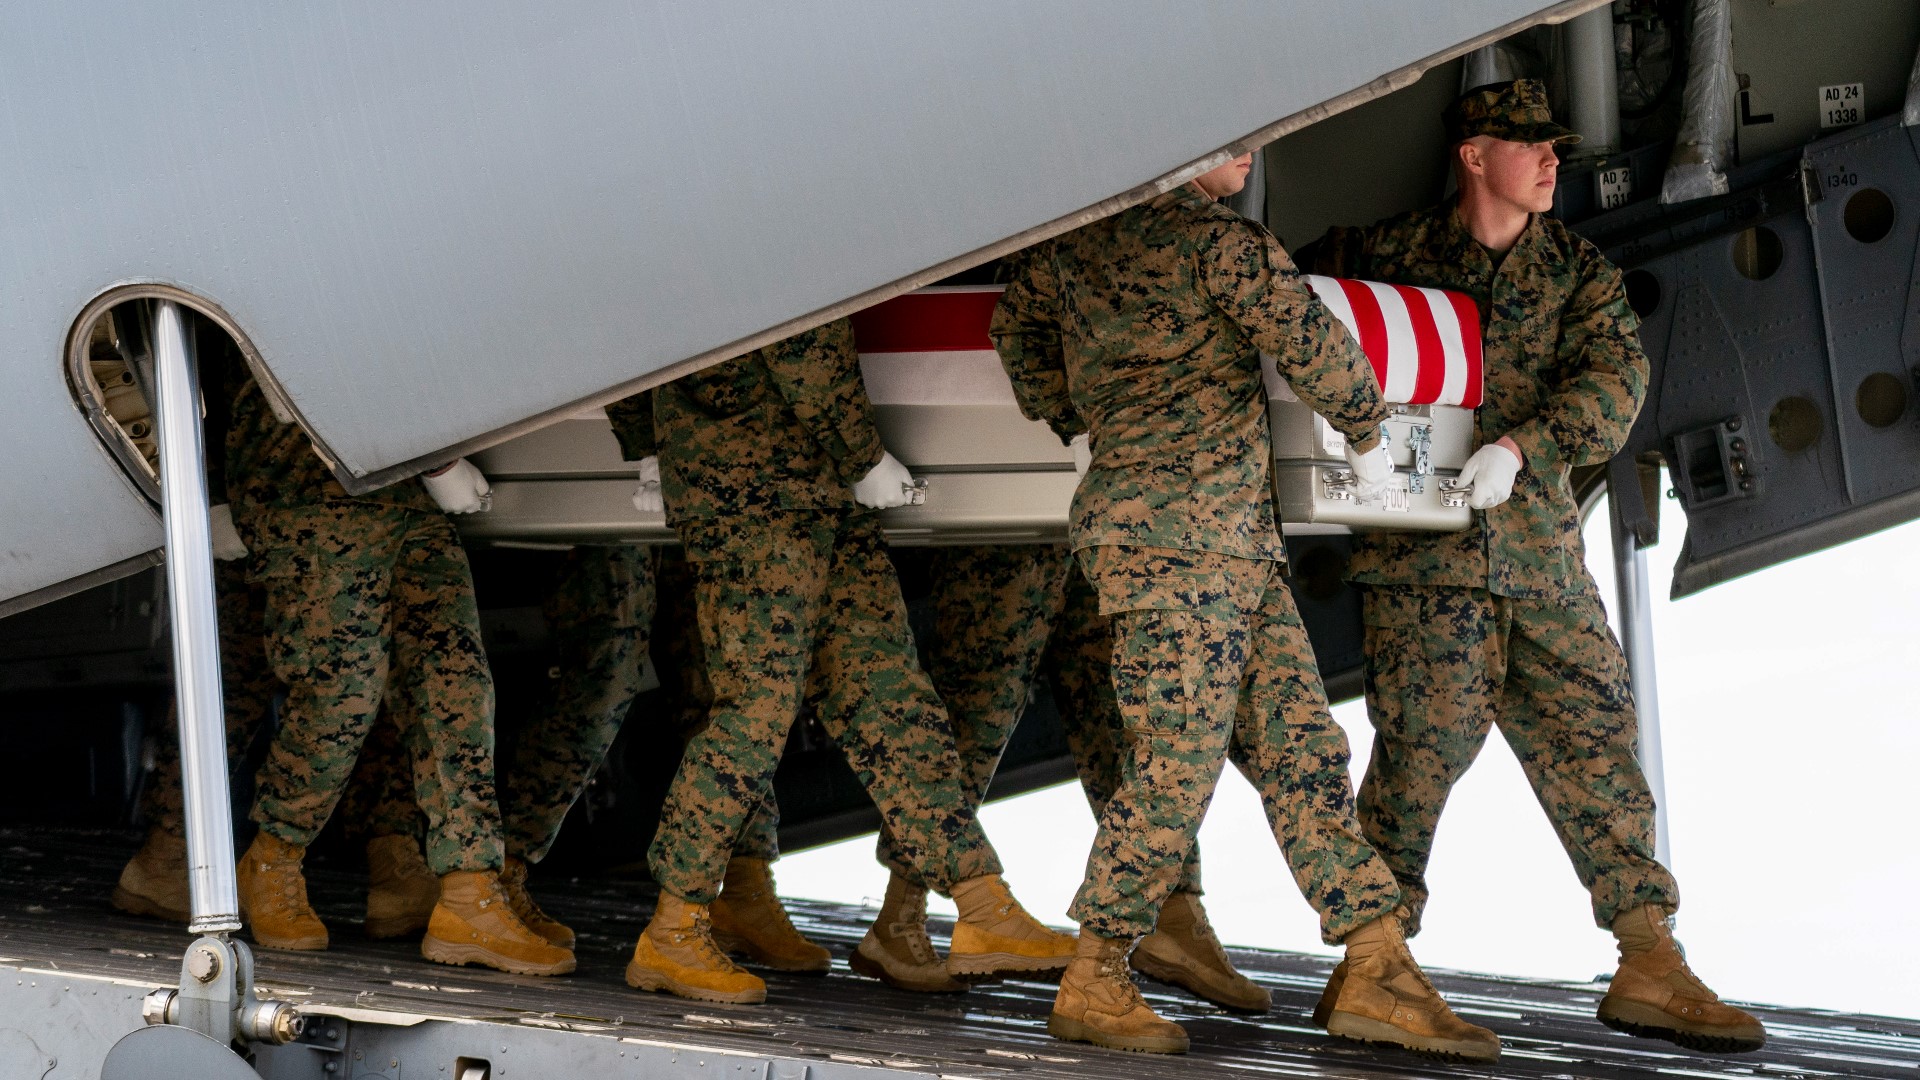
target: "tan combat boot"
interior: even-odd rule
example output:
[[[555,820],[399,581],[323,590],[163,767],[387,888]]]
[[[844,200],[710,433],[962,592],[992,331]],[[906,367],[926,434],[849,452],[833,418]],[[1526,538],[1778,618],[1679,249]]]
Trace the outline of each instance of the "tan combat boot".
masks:
[[[1015,973],[1057,972],[1063,970],[1074,956],[1075,938],[1044,926],[1023,909],[998,874],[989,874],[955,884],[951,894],[958,911],[946,968],[955,977],[981,977]]]
[[[302,865],[305,849],[285,843],[262,829],[236,865],[236,881],[239,901],[255,942],[265,948],[301,951],[325,950],[329,944],[328,931],[308,903]]]
[[[525,860],[515,856],[507,856],[500,875],[502,888],[515,915],[529,928],[555,946],[565,949],[574,949],[577,938],[573,930],[545,913],[532,898],[526,884],[530,867]]]
[[[369,938],[384,939],[410,935],[426,929],[439,893],[440,881],[426,863],[417,841],[410,836],[394,834],[376,837],[368,841],[366,848],[369,880],[364,930]]]
[[[1189,1038],[1182,1027],[1159,1016],[1146,1004],[1132,980],[1127,957],[1133,943],[1125,938],[1103,938],[1082,928],[1078,936],[1076,954],[1065,971],[1048,1022],[1048,1032],[1061,1040],[1086,1042],[1113,1049],[1151,1053],[1185,1053],[1189,1048]]]
[[[768,860],[735,856],[728,864],[721,892],[710,909],[712,934],[716,944],[725,951],[744,954],[750,961],[775,970],[807,974],[825,974],[831,967],[831,952],[804,937],[793,924],[776,891]]]
[[[1348,963],[1342,959],[1331,972],[1329,980],[1311,1015],[1311,1021],[1314,1026],[1324,1029],[1328,1026],[1335,1002],[1345,981]]]
[[[1160,909],[1155,932],[1142,939],[1131,956],[1132,967],[1151,978],[1183,988],[1200,997],[1233,1011],[1251,1014],[1267,1013],[1271,1006],[1271,994],[1235,969],[1211,926],[1197,893],[1181,891],[1173,893]]]
[[[1766,1041],[1765,1029],[1755,1017],[1724,1003],[1689,969],[1674,938],[1663,907],[1648,904],[1619,914],[1610,925],[1619,945],[1621,963],[1599,1005],[1596,1017],[1609,1027],[1634,1036],[1663,1039],[1690,1049],[1721,1054],[1758,1050]]]
[[[708,906],[693,904],[662,889],[652,918],[638,939],[633,956],[624,975],[629,986],[642,990],[665,991],[687,999],[719,1003],[756,1004],[766,1001],[765,982],[732,962],[712,939]]]
[[[883,905],[848,963],[853,971],[900,989],[918,992],[956,993],[966,991],[967,985],[949,976],[945,963],[936,952],[926,931],[927,891],[896,873],[890,877]]]
[[[495,870],[449,872],[440,879],[440,891],[421,944],[421,956],[436,962],[454,965],[473,963],[513,973],[544,976],[564,974],[575,971],[576,961],[572,951],[555,945],[526,926],[513,911]]]
[[[148,831],[142,846],[125,866],[110,896],[112,905],[123,912],[184,924],[191,921],[191,902],[186,864],[185,839],[157,828]]]
[[[1331,1033],[1349,1039],[1393,1045],[1436,1056],[1483,1061],[1498,1060],[1501,1044],[1493,1032],[1458,1019],[1432,985],[1407,950],[1398,919],[1390,915],[1368,923],[1346,935],[1347,961],[1334,974],[1339,983],[1326,1025]]]

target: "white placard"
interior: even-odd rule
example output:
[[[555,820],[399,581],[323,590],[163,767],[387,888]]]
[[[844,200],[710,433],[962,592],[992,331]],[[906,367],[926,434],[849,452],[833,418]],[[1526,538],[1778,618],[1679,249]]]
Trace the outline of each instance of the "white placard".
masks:
[[[1599,205],[1602,210],[1610,210],[1625,206],[1630,200],[1634,190],[1630,165],[1622,164],[1617,166],[1598,169],[1595,173]]]
[[[1864,120],[1864,100],[1863,83],[1851,83],[1818,87],[1818,104],[1821,129],[1829,129],[1856,125]]]

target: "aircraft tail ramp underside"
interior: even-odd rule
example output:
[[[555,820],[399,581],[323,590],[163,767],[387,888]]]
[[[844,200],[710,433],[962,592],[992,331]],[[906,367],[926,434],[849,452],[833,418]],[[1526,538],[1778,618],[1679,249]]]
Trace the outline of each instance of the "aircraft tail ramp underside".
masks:
[[[983,3],[960,5],[585,2],[562,5],[432,2],[269,5],[219,0],[153,5],[77,0],[15,6],[0,17],[0,223],[8,240],[0,257],[0,432],[0,612],[46,598],[98,571],[133,567],[161,545],[156,512],[74,406],[66,372],[78,315],[99,297],[161,292],[200,307],[239,335],[268,391],[299,417],[348,486],[364,490],[945,275],[1147,197],[1235,152],[1397,87],[1432,65],[1535,23],[1572,18],[1598,0],[1296,0],[1287,4]]]

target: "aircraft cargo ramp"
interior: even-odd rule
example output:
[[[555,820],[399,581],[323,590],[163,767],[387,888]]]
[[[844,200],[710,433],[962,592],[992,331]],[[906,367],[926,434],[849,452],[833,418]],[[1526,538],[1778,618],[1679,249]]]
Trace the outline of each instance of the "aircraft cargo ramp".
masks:
[[[579,974],[547,981],[425,963],[410,942],[371,942],[358,932],[363,882],[357,872],[318,866],[311,876],[314,903],[335,930],[332,950],[313,954],[257,952],[259,986],[316,1018],[300,1043],[262,1050],[256,1066],[266,1079],[357,1080],[680,1077],[846,1080],[889,1077],[1074,1078],[1274,1076],[1295,1077],[1920,1077],[1920,1022],[1759,1007],[1772,1039],[1761,1053],[1716,1059],[1614,1034],[1591,1019],[1601,987],[1440,972],[1435,980],[1461,1014],[1498,1032],[1508,1048],[1497,1067],[1455,1065],[1343,1042],[1311,1027],[1306,1020],[1331,965],[1323,956],[1236,950],[1236,961],[1275,996],[1274,1010],[1261,1018],[1234,1017],[1156,983],[1142,983],[1153,1006],[1189,1027],[1194,1052],[1182,1058],[1152,1058],[1057,1042],[1044,1033],[1053,988],[1043,982],[1007,981],[956,995],[907,995],[850,974],[844,964],[872,912],[848,905],[798,901],[790,904],[803,931],[834,950],[837,968],[826,979],[773,975],[767,1006],[702,1005],[627,989],[620,972],[651,903],[652,886],[607,879],[539,882],[542,905],[581,932]],[[0,1077],[52,1080],[97,1076],[102,1047],[140,1024],[138,1003],[147,990],[175,982],[184,930],[115,913],[104,900],[131,846],[120,833],[16,828],[0,830]]]

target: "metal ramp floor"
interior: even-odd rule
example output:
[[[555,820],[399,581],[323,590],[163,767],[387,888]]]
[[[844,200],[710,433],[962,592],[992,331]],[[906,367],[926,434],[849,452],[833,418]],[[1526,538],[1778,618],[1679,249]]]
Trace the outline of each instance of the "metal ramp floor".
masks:
[[[334,931],[333,948],[320,954],[256,953],[263,992],[295,1000],[310,1014],[332,1014],[299,1044],[262,1053],[262,1075],[354,1080],[448,1077],[455,1061],[477,1060],[478,1051],[449,1050],[463,1039],[489,1054],[489,1077],[718,1076],[797,1080],[894,1075],[1009,1078],[1180,1076],[1397,1077],[1920,1077],[1920,1021],[1757,1007],[1772,1034],[1768,1047],[1754,1054],[1717,1059],[1615,1034],[1592,1019],[1600,987],[1436,971],[1434,979],[1461,1015],[1497,1030],[1507,1047],[1497,1067],[1467,1067],[1346,1043],[1309,1026],[1307,1018],[1331,966],[1325,958],[1236,949],[1235,962],[1275,995],[1272,1013],[1255,1019],[1229,1015],[1155,982],[1142,985],[1153,1006],[1189,1028],[1194,1050],[1180,1059],[1131,1055],[1054,1041],[1044,1031],[1054,989],[1041,981],[1012,980],[953,996],[897,992],[847,972],[845,962],[872,912],[848,905],[792,901],[801,930],[835,951],[835,972],[822,979],[769,974],[770,1003],[763,1006],[702,1005],[630,990],[622,981],[623,964],[651,906],[652,887],[609,878],[537,881],[542,906],[580,932],[580,972],[567,978],[535,979],[426,963],[411,942],[373,942],[359,933],[359,873],[321,865],[310,873],[313,902]],[[12,1038],[56,1042],[55,1028],[136,1026],[142,987],[172,984],[187,939],[182,929],[121,915],[104,901],[132,845],[124,833],[16,827],[0,829],[0,1067]],[[115,998],[110,1019],[55,1016]],[[94,1074],[50,1068],[48,1078]]]

